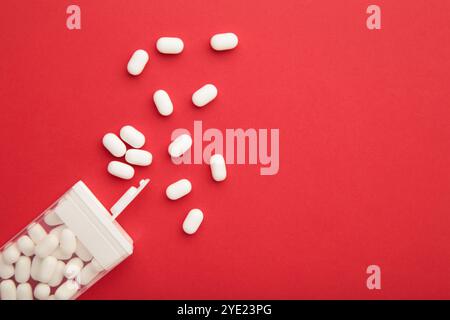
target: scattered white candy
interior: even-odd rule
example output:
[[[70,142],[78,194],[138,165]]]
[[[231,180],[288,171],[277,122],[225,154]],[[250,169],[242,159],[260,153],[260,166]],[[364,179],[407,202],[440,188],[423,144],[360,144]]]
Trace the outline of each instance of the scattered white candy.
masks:
[[[2,257],[4,262],[8,264],[12,264],[14,263],[19,259],[20,255],[20,251],[15,243],[12,243],[8,245],[3,251]]]
[[[171,156],[172,157],[177,158],[175,157],[179,157],[182,155],[191,148],[192,144],[192,138],[187,134],[182,134],[172,141],[168,148],[168,151]]]
[[[55,295],[55,299],[58,300],[68,300],[70,299],[76,294],[79,289],[79,285],[76,281],[70,280],[68,280],[64,283],[56,290]]]
[[[0,278],[3,279],[7,279],[11,278],[14,274],[14,266],[3,261],[2,255],[0,252]]]
[[[144,50],[140,49],[134,52],[129,61],[127,67],[128,72],[132,75],[136,76],[142,73],[143,70],[149,59],[148,53]]]
[[[54,295],[50,295],[47,300],[56,300]]]
[[[195,92],[192,96],[192,101],[194,105],[198,107],[202,107],[209,103],[217,97],[218,91],[216,87],[212,84],[206,84]]]
[[[16,300],[17,298],[16,286],[13,280],[3,280],[0,284],[0,299],[3,300]]]
[[[158,90],[154,93],[153,98],[154,102],[159,113],[164,116],[167,116],[173,113],[173,104],[167,92],[163,90]]]
[[[108,165],[107,169],[110,174],[119,178],[128,180],[132,178],[133,178],[135,171],[133,167],[129,165],[122,162],[116,161],[111,161]]]
[[[31,278],[36,281],[39,281],[39,274],[40,268],[42,261],[42,259],[37,256],[34,256],[32,261],[31,268]]]
[[[44,220],[44,221],[47,225],[52,226],[56,226],[62,224],[63,222],[57,215],[55,211],[50,211],[45,215]]]
[[[216,154],[212,156],[211,155],[210,162],[211,173],[214,180],[219,182],[225,180],[227,176],[226,166],[224,158],[221,154]]]
[[[59,286],[64,278],[64,273],[66,265],[64,262],[60,261],[58,261],[56,265],[55,269],[49,281],[48,280],[48,285],[51,287],[55,287]]]
[[[47,234],[47,233],[43,227],[38,223],[34,223],[28,227],[28,234],[35,244],[37,244],[44,239]]]
[[[121,157],[125,154],[126,150],[126,146],[124,143],[116,134],[112,133],[109,133],[105,134],[102,140],[102,142],[104,146],[113,156],[117,157]]]
[[[28,283],[22,283],[17,286],[16,294],[17,296],[17,300],[33,300],[33,291],[31,285]]]
[[[52,277],[53,273],[54,273],[57,266],[58,261],[55,257],[51,256],[48,256],[41,261],[39,269],[37,275],[38,280],[43,283],[48,283]]]
[[[62,230],[59,240],[60,244],[60,248],[63,254],[69,255],[71,256],[75,252],[77,244],[77,240],[74,234],[70,229],[66,228],[66,229]]]
[[[217,51],[221,51],[233,49],[238,45],[238,38],[236,34],[232,33],[220,33],[222,34],[217,34],[211,37],[210,42],[211,47],[215,50]]]
[[[175,37],[162,37],[157,40],[157,41],[156,45],[157,49],[160,53],[167,54],[178,54],[182,52],[184,48],[184,44],[182,40],[182,39]]]
[[[192,185],[190,181],[186,179],[182,179],[173,183],[167,187],[166,192],[167,197],[171,200],[176,200],[186,195],[191,192],[192,188]]]
[[[17,245],[20,251],[26,256],[32,256],[34,253],[35,244],[34,243],[30,237],[26,235],[22,235],[17,241]]]
[[[120,131],[120,135],[121,139],[130,145],[135,148],[141,148],[145,143],[145,136],[139,131],[132,126],[129,125],[123,126]]]
[[[47,284],[41,283],[39,283],[34,289],[34,297],[39,300],[47,300],[50,294],[50,288]]]
[[[199,209],[192,209],[188,214],[185,219],[183,223],[183,229],[185,233],[190,234],[194,234],[198,229],[203,220],[203,212]]]
[[[15,265],[15,278],[16,282],[21,283],[26,283],[30,279],[31,267],[31,260],[30,258],[25,256],[21,256],[18,260]]]
[[[64,276],[69,279],[74,279],[80,272],[83,267],[83,262],[81,259],[77,258],[72,258],[66,265],[64,272]]]
[[[35,253],[38,257],[43,258],[47,257],[48,256],[53,253],[58,246],[59,244],[59,240],[57,236],[53,234],[48,234],[45,238],[36,245],[35,249]]]
[[[93,257],[83,244],[77,239],[77,247],[75,253],[79,258],[85,262],[91,261]]]
[[[138,149],[130,149],[126,152],[125,156],[125,160],[130,164],[141,166],[147,166],[151,164],[152,162],[152,154],[149,152],[144,150]]]

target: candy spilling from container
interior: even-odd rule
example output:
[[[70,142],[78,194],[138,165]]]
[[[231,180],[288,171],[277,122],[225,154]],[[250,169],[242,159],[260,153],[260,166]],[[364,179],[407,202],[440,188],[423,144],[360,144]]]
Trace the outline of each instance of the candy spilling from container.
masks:
[[[75,299],[116,266],[133,253],[133,240],[115,220],[148,183],[149,179],[142,179],[138,187],[131,186],[125,193],[114,205],[109,212],[83,182],[79,181],[17,235],[3,246],[0,251],[0,300],[30,300],[34,299],[45,300],[51,299],[60,300]]]

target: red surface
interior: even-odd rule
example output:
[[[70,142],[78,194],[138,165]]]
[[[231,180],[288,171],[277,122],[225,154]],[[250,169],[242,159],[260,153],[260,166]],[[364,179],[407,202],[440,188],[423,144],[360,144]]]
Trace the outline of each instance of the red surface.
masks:
[[[82,30],[69,31],[65,26],[67,1],[5,1],[0,4],[0,68],[1,138],[0,243],[4,243],[81,178],[108,208],[131,184],[146,176],[152,179],[151,188],[145,191],[118,220],[135,240],[135,254],[95,285],[83,298],[207,299],[212,298],[450,298],[450,143],[450,111],[449,106],[450,58],[449,1],[375,1],[382,8],[382,30],[370,31],[366,27],[368,1],[116,1],[76,1],[82,12]],[[194,120],[203,120],[203,128],[280,128],[280,172],[273,176],[260,176],[257,165],[228,165],[229,179],[220,185],[211,180],[208,165],[174,166],[166,151],[173,128],[192,129]],[[132,182],[122,181],[107,174],[106,165],[113,158],[101,147],[101,137],[108,131],[117,132],[123,124],[132,124],[148,136],[146,147],[155,155],[152,166],[138,170]],[[189,100],[193,91],[206,82],[215,83],[219,89],[219,98],[204,109],[196,109]],[[209,37],[216,32],[235,31],[241,42],[233,52],[215,53],[209,47]],[[180,56],[168,57],[156,53],[155,40],[162,35],[179,35],[185,42],[185,50]],[[137,48],[149,49],[150,61],[141,77],[131,78],[125,70],[130,54]],[[183,176],[193,181],[193,193],[181,200],[171,203],[164,195],[165,186]],[[152,93],[161,87],[170,92],[176,110],[170,118],[159,117],[152,103]],[[205,210],[205,220],[197,235],[188,237],[180,229],[185,215],[193,206]],[[365,269],[372,263],[382,267],[382,290],[367,290]]]

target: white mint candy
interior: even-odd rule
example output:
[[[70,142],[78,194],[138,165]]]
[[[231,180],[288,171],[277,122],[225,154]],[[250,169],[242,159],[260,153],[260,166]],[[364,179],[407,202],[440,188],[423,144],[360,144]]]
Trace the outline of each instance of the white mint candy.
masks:
[[[45,238],[36,245],[35,249],[35,253],[38,257],[43,258],[47,257],[48,256],[53,253],[58,246],[59,244],[59,240],[57,236],[53,234],[48,234]]]
[[[167,54],[178,54],[182,52],[184,48],[184,44],[182,40],[182,39],[175,37],[162,37],[157,40],[156,45],[157,49],[160,53]]]
[[[34,256],[32,261],[31,268],[31,278],[36,281],[39,281],[39,274],[40,268],[42,261],[42,259],[37,256]]]
[[[79,258],[85,262],[91,261],[93,257],[92,256],[85,246],[77,239],[77,247],[75,253]]]
[[[34,289],[34,297],[39,300],[47,300],[50,294],[51,289],[50,288],[47,284],[41,283],[39,283]]]
[[[192,144],[192,138],[187,134],[181,134],[181,135],[174,139],[169,146],[168,149],[169,154],[174,158],[180,157],[182,155],[191,148]]]
[[[77,244],[77,240],[74,234],[70,229],[66,228],[66,229],[62,230],[59,240],[60,244],[60,248],[62,252],[63,253],[71,256],[75,252]]]
[[[55,235],[59,240],[62,230],[63,230],[67,228],[67,226],[63,225],[61,225],[57,227],[52,229],[49,233]]]
[[[43,227],[38,223],[34,223],[28,227],[28,234],[33,241],[36,245],[41,241],[44,239],[47,234],[47,233]]]
[[[126,152],[125,157],[125,159],[129,164],[141,166],[147,166],[151,164],[152,162],[152,154],[149,152],[144,150],[138,149],[130,149]]]
[[[167,92],[163,90],[158,90],[154,93],[153,98],[154,102],[159,113],[164,116],[167,116],[173,113],[173,104]]]
[[[136,76],[142,73],[143,70],[149,59],[149,55],[148,54],[145,50],[141,49],[139,49],[134,52],[129,61],[127,67],[128,72],[132,75]]]
[[[192,101],[194,105],[198,107],[202,107],[209,103],[217,97],[218,91],[216,87],[212,84],[206,84],[195,92],[192,96]]]
[[[214,180],[219,182],[225,180],[227,176],[226,166],[224,158],[221,154],[216,154],[212,156],[211,155],[210,162],[211,173]]]
[[[84,265],[82,260],[78,258],[72,258],[66,265],[64,272],[64,276],[69,279],[74,279],[80,272]]]
[[[16,292],[17,300],[33,300],[33,291],[31,285],[28,283],[22,283],[18,285],[17,288]]]
[[[18,260],[15,265],[15,278],[16,282],[21,283],[25,283],[29,281],[31,272],[31,260],[30,258],[25,256],[21,256]]]
[[[20,251],[26,256],[32,256],[34,253],[35,244],[34,243],[30,237],[26,235],[22,235],[17,241],[17,245]]]
[[[43,283],[48,283],[52,277],[53,274],[57,266],[58,261],[55,257],[51,256],[48,256],[41,261],[39,269],[37,275],[38,280]]]
[[[132,126],[128,125],[122,127],[120,131],[120,135],[121,139],[130,145],[134,148],[141,148],[145,143],[145,137],[142,133]]]
[[[68,300],[72,298],[77,292],[79,289],[79,284],[76,282],[72,280],[68,280],[64,283],[56,290],[55,295],[55,299],[58,300]]]
[[[203,213],[201,210],[197,209],[192,209],[188,214],[185,219],[183,223],[183,228],[184,232],[190,235],[195,233],[197,231],[203,220]]]
[[[222,34],[217,34],[210,38],[210,44],[213,49],[217,51],[221,51],[234,49],[238,44],[238,38],[236,34],[232,33],[220,33]]]
[[[15,243],[11,243],[4,249],[2,255],[3,261],[7,264],[12,264],[16,262],[19,258],[20,256],[20,252],[16,244]]]
[[[16,286],[13,280],[3,280],[0,284],[0,299],[3,300],[16,300],[17,298]]]
[[[53,273],[49,281],[48,280],[48,285],[51,287],[55,287],[59,286],[64,278],[64,273],[66,265],[64,262],[60,261],[58,261],[55,268]]]
[[[127,180],[133,178],[135,171],[133,167],[129,165],[122,162],[116,161],[111,161],[108,165],[107,169],[110,174],[119,178]]]
[[[167,197],[171,200],[176,200],[186,195],[191,192],[192,188],[192,185],[190,181],[186,179],[182,179],[173,183],[167,187],[166,192]]]
[[[61,225],[63,222],[57,215],[55,211],[49,211],[46,215],[45,214],[44,221],[47,225],[51,226],[54,226]]]
[[[7,279],[11,278],[14,274],[15,270],[14,271],[14,266],[11,264],[7,264],[7,263],[3,261],[2,255],[0,252],[0,278],[3,279]]]
[[[89,263],[81,270],[80,277],[80,284],[82,285],[86,285],[90,283],[102,270],[102,269],[95,260],[94,260]]]
[[[102,142],[104,146],[113,156],[117,157],[121,157],[125,154],[126,150],[126,146],[124,143],[118,136],[113,133],[109,133],[105,134],[102,140]]]

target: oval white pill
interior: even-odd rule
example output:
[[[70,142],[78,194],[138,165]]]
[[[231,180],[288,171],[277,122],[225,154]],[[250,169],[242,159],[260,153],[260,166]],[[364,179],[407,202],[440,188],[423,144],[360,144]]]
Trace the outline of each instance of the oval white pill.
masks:
[[[30,258],[25,256],[21,256],[18,260],[15,265],[15,278],[16,282],[21,283],[26,283],[30,279],[31,265],[31,260]]]
[[[17,298],[16,286],[13,280],[3,280],[0,284],[0,299],[3,300],[16,300]]]
[[[147,166],[151,164],[152,162],[152,154],[149,152],[144,150],[138,149],[130,149],[126,152],[125,159],[129,164],[130,164],[142,166]]]
[[[3,261],[7,264],[12,264],[14,263],[19,259],[20,255],[20,251],[15,243],[11,243],[4,249],[2,255]]]
[[[149,59],[149,55],[146,51],[142,49],[139,49],[134,52],[129,61],[127,67],[128,72],[132,75],[136,76],[142,73],[143,70]]]
[[[186,179],[182,179],[173,183],[167,187],[166,192],[167,197],[171,200],[176,200],[186,195],[191,192],[192,188],[192,185],[190,181]]]
[[[17,245],[20,251],[26,256],[32,256],[34,253],[35,244],[34,243],[29,236],[25,235],[22,235],[17,241]]]
[[[70,229],[66,228],[66,229],[62,230],[60,237],[60,247],[63,253],[68,254],[66,255],[71,255],[75,252],[77,243],[77,240],[74,234]]]
[[[113,133],[109,133],[105,134],[102,140],[102,142],[104,146],[113,156],[117,157],[121,157],[125,154],[126,150],[126,147],[124,143],[118,136]]]
[[[89,284],[99,273],[101,271],[97,269],[93,262],[89,262],[81,271],[80,276],[80,283],[81,285],[85,285]]]
[[[32,260],[31,269],[31,278],[36,281],[39,281],[39,272],[42,261],[42,259],[37,256],[34,256]]]
[[[175,157],[179,157],[182,155],[191,148],[192,144],[192,138],[187,134],[182,134],[172,141],[168,148],[168,151],[171,156],[172,157],[177,158]]]
[[[195,92],[192,96],[192,101],[194,105],[198,107],[202,107],[209,103],[217,97],[218,91],[216,87],[212,84],[206,84]]]
[[[43,227],[38,223],[34,223],[28,227],[28,234],[35,244],[37,244],[44,239],[47,234],[47,233]]]
[[[28,283],[22,283],[17,286],[16,296],[17,294],[17,300],[33,300],[33,291],[31,285]]]
[[[56,290],[55,295],[55,299],[58,300],[68,300],[72,298],[77,292],[79,289],[79,284],[76,282],[72,280],[68,280],[64,283]]]
[[[77,239],[77,247],[75,253],[79,258],[85,262],[92,260],[92,256],[85,246]]]
[[[167,54],[178,54],[182,52],[184,48],[184,44],[182,40],[182,39],[175,37],[162,37],[157,40],[156,45],[157,49],[160,53]]]
[[[57,266],[57,264],[58,260],[54,257],[52,256],[48,256],[42,260],[40,264],[39,270],[37,274],[37,277],[40,282],[44,283],[48,283],[52,277],[53,274]]]
[[[224,158],[221,154],[216,154],[212,156],[211,155],[210,162],[211,173],[214,180],[219,182],[225,180],[227,176],[226,166]]]
[[[193,234],[197,231],[203,220],[203,212],[199,209],[192,209],[188,214],[185,219],[183,223],[183,229],[185,233],[189,234]]]
[[[153,97],[154,103],[159,113],[164,116],[167,116],[173,113],[173,104],[167,92],[163,90],[158,90],[154,93]]]
[[[64,272],[64,276],[69,279],[74,279],[80,272],[84,265],[82,260],[78,258],[72,258],[66,265]]]
[[[48,256],[53,253],[54,250],[58,247],[59,241],[58,237],[56,235],[52,234],[48,234],[45,238],[36,245],[35,249],[35,253],[38,257],[43,258],[47,257]]]
[[[61,224],[64,222],[57,216],[56,212],[52,211],[50,211],[45,215],[44,220],[44,221],[47,225],[52,226],[56,226]]]
[[[34,297],[39,300],[47,300],[50,294],[51,289],[50,288],[47,284],[41,283],[39,283],[34,289]]]
[[[62,230],[63,230],[67,228],[67,226],[63,225],[61,225],[57,227],[52,229],[49,233],[55,235],[59,240]]]
[[[111,161],[108,165],[107,170],[110,174],[119,178],[128,180],[132,178],[133,178],[135,171],[133,167],[127,164],[117,161]]]
[[[55,287],[60,285],[60,284],[64,278],[64,273],[66,265],[64,262],[60,261],[58,261],[56,265],[55,269],[49,281],[48,280],[48,285],[51,287]]]
[[[3,279],[7,279],[11,278],[14,274],[14,266],[3,261],[2,255],[0,252],[0,278]]]
[[[145,137],[142,133],[132,126],[128,125],[121,127],[120,134],[121,139],[130,145],[135,148],[141,148],[145,143]]]
[[[210,44],[213,49],[217,51],[221,51],[228,50],[235,48],[238,44],[238,38],[236,34],[232,33],[223,33],[219,34],[216,34],[210,38]]]

